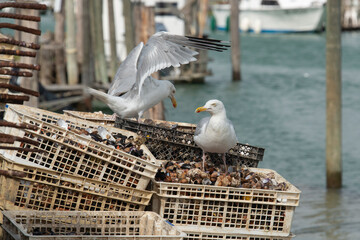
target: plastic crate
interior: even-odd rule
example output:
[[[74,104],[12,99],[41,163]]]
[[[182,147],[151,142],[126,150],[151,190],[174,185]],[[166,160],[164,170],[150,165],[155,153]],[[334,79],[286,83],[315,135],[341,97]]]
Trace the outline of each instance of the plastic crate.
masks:
[[[116,118],[115,127],[116,127],[134,132],[147,138],[146,145],[155,157],[160,160],[171,160],[192,161],[201,160],[202,154],[202,150],[194,143],[193,136],[196,128],[195,124],[168,122],[169,123],[149,120],[142,120],[139,122],[132,119],[126,119]],[[265,149],[245,144],[238,143],[235,147],[229,150],[226,154],[227,162],[233,165],[245,165],[249,167],[257,167],[259,161],[262,161]],[[222,164],[222,160],[221,155],[214,153],[207,153],[207,160],[213,162]]]
[[[199,232],[184,232],[188,235],[183,239],[186,240],[290,240],[296,236],[292,234],[289,234],[291,235],[285,237],[283,236],[271,236],[255,235],[237,234],[229,233],[213,232],[215,233],[207,232],[203,232],[205,233]],[[179,227],[180,231],[183,228]]]
[[[73,211],[69,212],[49,211],[3,211],[4,221],[2,226],[9,238],[7,239],[24,240],[51,239],[52,240],[64,239],[101,240],[129,239],[160,240],[181,240],[186,234],[182,232],[162,219],[158,214],[151,212],[84,212]]]
[[[208,232],[215,229],[229,233],[274,236],[289,236],[290,230],[295,207],[299,205],[300,192],[297,188],[288,182],[276,172],[268,169],[249,168],[251,172],[266,173],[274,172],[276,182],[285,182],[289,188],[287,191],[225,187],[220,187],[203,185],[156,182],[152,185],[157,194],[154,195],[152,204],[153,210],[175,225],[180,227],[187,232]]]
[[[115,122],[115,120],[112,115],[105,114],[101,112],[93,112],[95,113],[87,112],[73,111],[67,110],[63,110],[64,114],[65,115],[78,118],[85,120],[94,122],[100,124],[105,124],[109,126],[114,126]]]
[[[4,209],[15,210],[21,209],[46,210],[109,211],[142,211],[149,203],[153,193],[149,191],[126,187],[116,184],[102,182],[81,177],[32,166],[17,163],[1,158],[0,165],[2,170],[23,172],[25,176],[15,177],[0,176],[0,193],[2,204]]]
[[[139,189],[145,189],[150,181],[155,175],[159,167],[159,165],[147,148],[143,145],[144,152],[151,156],[149,160],[146,160],[116,149],[103,143],[94,141],[90,138],[78,134],[60,127],[55,124],[58,118],[66,120],[74,128],[80,128],[88,127],[97,128],[98,124],[42,110],[18,105],[8,105],[5,116],[6,120],[14,122],[24,122],[36,125],[39,127],[37,131],[6,128],[5,132],[14,135],[37,141],[41,144],[37,146],[17,142],[15,146],[46,150],[43,152],[26,152],[19,150],[6,150],[2,153],[8,158],[15,161],[29,161],[56,171],[82,176],[87,178],[116,183],[122,185]],[[135,134],[130,132],[106,126],[109,132],[114,133],[119,133],[129,136]],[[37,115],[29,114],[30,110]]]

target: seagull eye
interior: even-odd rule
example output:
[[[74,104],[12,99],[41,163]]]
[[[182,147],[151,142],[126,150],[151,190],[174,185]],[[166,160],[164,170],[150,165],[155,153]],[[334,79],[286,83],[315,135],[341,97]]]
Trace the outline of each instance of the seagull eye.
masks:
[[[214,103],[210,105],[214,106],[212,107],[216,107],[216,104]]]

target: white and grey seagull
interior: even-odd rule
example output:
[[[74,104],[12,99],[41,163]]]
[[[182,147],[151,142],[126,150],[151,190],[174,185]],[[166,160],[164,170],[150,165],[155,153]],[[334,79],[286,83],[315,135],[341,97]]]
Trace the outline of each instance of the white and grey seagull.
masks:
[[[238,140],[232,123],[227,117],[225,108],[222,102],[218,100],[210,100],[202,107],[197,108],[195,112],[198,113],[204,111],[210,112],[211,116],[209,117],[202,118],[197,125],[194,136],[194,140],[197,145],[203,150],[203,154],[202,158],[203,162],[203,169],[204,169],[206,154],[205,156],[205,152],[216,153],[221,153],[224,164],[226,174],[227,172],[227,167],[226,163],[225,154],[229,149],[235,146],[238,142]]]
[[[187,47],[199,49],[219,51],[224,51],[230,46],[223,43],[227,42],[219,40],[176,35],[165,32],[158,32],[151,36],[145,45],[142,42],[133,49],[119,67],[107,93],[102,92],[91,88],[88,88],[90,94],[107,104],[112,111],[122,118],[132,118],[130,117],[140,118],[144,112],[157,104],[167,97],[171,99],[173,106],[177,106],[175,95],[176,90],[174,86],[170,81],[164,80],[158,80],[150,76],[154,72],[173,66],[178,67],[182,64],[187,64],[192,61],[196,61],[195,55],[199,53]]]

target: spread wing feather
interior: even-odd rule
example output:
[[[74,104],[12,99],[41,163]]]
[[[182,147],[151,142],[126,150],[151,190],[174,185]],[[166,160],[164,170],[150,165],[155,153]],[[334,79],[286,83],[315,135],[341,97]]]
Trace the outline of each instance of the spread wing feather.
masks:
[[[176,67],[197,60],[194,56],[199,53],[187,47],[192,47],[198,49],[221,51],[225,50],[230,46],[219,40],[182,36],[170,34],[166,32],[158,32],[151,37],[145,45],[141,43],[133,49],[125,60],[120,66],[109,88],[108,94],[117,96],[126,92],[132,89],[137,89],[139,94],[146,78],[155,72],[172,66]]]
[[[136,46],[129,54],[125,60],[123,61],[118,69],[110,86],[108,92],[109,95],[117,96],[127,92],[133,87],[136,81],[137,63],[137,61],[143,47],[143,43],[142,42]]]
[[[170,34],[166,32],[158,32],[151,37],[143,48],[137,63],[137,69],[136,82],[139,92],[146,78],[153,73],[160,70],[171,66],[178,67],[183,64],[186,64],[197,59],[193,57],[199,53],[186,47],[193,47],[199,49],[221,51],[225,50],[231,46],[223,44],[224,42],[219,40],[188,37]]]

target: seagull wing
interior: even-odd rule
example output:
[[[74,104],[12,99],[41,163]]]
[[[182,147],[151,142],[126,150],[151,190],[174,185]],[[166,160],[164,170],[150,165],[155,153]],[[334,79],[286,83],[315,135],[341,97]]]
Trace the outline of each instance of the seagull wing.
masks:
[[[204,117],[206,118],[202,118],[197,125],[194,135],[195,136],[197,136],[204,132],[206,128],[209,121],[210,121],[210,117]]]
[[[136,46],[129,54],[125,60],[123,61],[118,69],[114,78],[109,88],[108,93],[110,95],[117,96],[127,92],[133,87],[136,81],[137,63],[140,54],[143,47],[144,46],[142,42]]]
[[[236,140],[236,142],[239,142],[235,132],[234,126],[231,120],[227,119],[229,125],[231,130],[231,132],[233,136]]]
[[[199,49],[221,51],[226,50],[229,45],[223,44],[223,41],[212,39],[206,39],[182,36],[170,34],[166,32],[158,32],[151,37],[141,51],[137,64],[136,84],[140,93],[142,86],[148,76],[157,71],[171,66],[178,67],[182,64],[186,64],[197,59],[193,57],[199,53],[187,47],[193,47]]]

